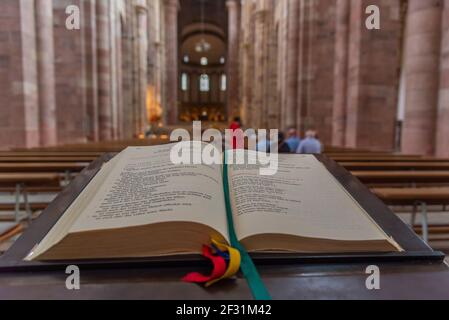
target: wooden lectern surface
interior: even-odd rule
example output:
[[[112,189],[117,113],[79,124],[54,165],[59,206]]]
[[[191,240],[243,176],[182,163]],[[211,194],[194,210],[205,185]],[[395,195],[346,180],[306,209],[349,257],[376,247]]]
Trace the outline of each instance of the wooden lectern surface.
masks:
[[[333,162],[324,158],[320,158],[340,182],[389,234],[393,236],[406,251],[404,255],[394,257],[384,256],[353,259],[347,256],[322,258],[318,257],[300,258],[292,257],[288,263],[280,263],[276,260],[262,259],[258,267],[264,282],[274,299],[449,299],[449,268],[441,261],[442,255],[433,251],[426,245],[359,182]],[[32,226],[0,260],[0,299],[183,299],[211,299],[228,300],[252,299],[251,293],[244,279],[240,276],[235,280],[226,281],[208,289],[195,285],[182,283],[180,279],[187,273],[199,269],[191,264],[173,263],[169,265],[146,263],[140,264],[124,261],[116,264],[112,261],[108,265],[98,264],[78,264],[81,272],[81,290],[69,291],[65,283],[68,275],[64,273],[67,264],[48,265],[41,263],[24,263],[23,258],[30,250],[50,229],[99,169],[104,161],[110,159],[113,155],[105,155],[83,171],[69,187],[65,189]],[[368,276],[365,269],[371,265],[377,265],[380,270],[380,290],[367,290],[366,283]],[[207,271],[204,265],[200,264],[201,268]]]
[[[43,272],[27,272],[16,274],[2,274],[0,278],[0,299],[164,299],[188,300],[193,299],[209,300],[211,299],[228,300],[252,299],[251,294],[244,279],[223,282],[207,290],[196,285],[181,283],[180,278],[187,272],[192,271],[187,268],[149,268],[147,269],[101,270],[81,271],[81,289],[77,291],[70,291],[66,289],[65,283],[67,275],[63,271]],[[258,269],[273,299],[449,299],[449,274],[445,265],[420,265],[380,264],[380,290],[368,290],[365,284],[367,277],[365,273],[366,264],[331,264],[333,265],[293,266],[263,266]]]

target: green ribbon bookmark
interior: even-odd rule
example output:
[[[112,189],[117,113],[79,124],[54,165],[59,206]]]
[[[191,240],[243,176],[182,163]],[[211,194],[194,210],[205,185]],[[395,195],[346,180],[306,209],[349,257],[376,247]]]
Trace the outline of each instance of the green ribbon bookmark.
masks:
[[[259,300],[270,300],[272,299],[259,274],[251,258],[245,248],[241,244],[238,239],[235,232],[233,220],[232,209],[230,199],[227,158],[227,154],[226,151],[224,155],[223,176],[223,180],[225,197],[225,201],[228,225],[231,246],[240,251],[241,257],[241,270],[251,290],[254,299]]]

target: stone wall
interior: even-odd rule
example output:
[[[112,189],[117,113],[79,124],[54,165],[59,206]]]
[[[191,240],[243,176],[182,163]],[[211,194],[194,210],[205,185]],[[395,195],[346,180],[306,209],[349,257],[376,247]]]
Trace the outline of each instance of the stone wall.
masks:
[[[400,70],[400,48],[401,44],[400,5],[399,1],[363,1],[352,1],[350,14],[349,57],[348,82],[347,118],[346,129],[346,146],[354,148],[366,148],[378,150],[392,151],[394,147],[395,128],[397,111],[397,104]],[[368,30],[365,25],[366,16],[365,11],[370,4],[376,4],[380,8],[381,16],[381,30]]]
[[[93,141],[132,138],[141,135],[146,129],[150,119],[147,113],[150,102],[147,98],[148,88],[152,88],[152,95],[160,108],[162,101],[162,85],[164,69],[161,65],[164,41],[162,36],[161,17],[165,4],[164,0],[56,0],[8,0],[0,2],[0,103],[1,107],[0,144],[1,149],[45,146]],[[69,15],[66,11],[68,6],[77,6],[80,14],[80,29],[69,30],[65,24]]]
[[[34,6],[33,2],[25,0],[6,0],[1,2],[0,19],[0,104],[1,108],[0,125],[0,148],[15,147],[34,147],[39,145],[39,120],[37,77]]]
[[[401,149],[404,153],[449,156],[449,117],[448,50],[449,0],[270,0],[242,1],[228,0],[228,12],[232,25],[228,25],[229,73],[230,116],[238,110],[246,126],[256,128],[280,128],[295,127],[303,133],[310,128],[317,129],[323,142],[328,145],[391,151],[398,147],[394,139],[401,133]],[[176,124],[178,117],[178,80],[177,25],[180,1],[174,0],[1,0],[0,6],[0,102],[2,115],[0,119],[0,148],[37,147],[68,143],[131,138],[141,135],[150,121]],[[81,30],[68,30],[65,25],[68,5],[78,5],[81,15]],[[368,30],[365,26],[368,5],[378,5],[381,18],[381,30]],[[398,102],[398,87],[403,88],[403,99]],[[398,104],[402,106],[404,117],[398,115]],[[398,120],[403,122],[402,131],[398,130]]]

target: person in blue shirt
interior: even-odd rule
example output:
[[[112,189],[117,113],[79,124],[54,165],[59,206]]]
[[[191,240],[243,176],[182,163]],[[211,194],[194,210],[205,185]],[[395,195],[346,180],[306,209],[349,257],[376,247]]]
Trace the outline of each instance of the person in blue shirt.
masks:
[[[321,154],[322,150],[322,146],[320,141],[317,139],[317,135],[316,131],[312,130],[310,130],[306,132],[306,137],[300,144],[297,150],[298,155],[299,154]]]
[[[288,129],[287,134],[287,138],[286,142],[290,149],[291,153],[295,153],[297,149],[298,149],[301,142],[301,140],[297,133],[297,129],[292,127]]]
[[[269,140],[266,139],[259,142],[258,143],[256,147],[256,150],[259,152],[269,153],[270,152],[270,148],[271,144]]]

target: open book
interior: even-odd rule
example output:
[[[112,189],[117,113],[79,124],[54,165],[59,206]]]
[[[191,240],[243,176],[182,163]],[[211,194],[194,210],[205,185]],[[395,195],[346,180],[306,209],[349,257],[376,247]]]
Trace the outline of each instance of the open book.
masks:
[[[403,250],[375,222],[314,156],[302,155],[279,155],[279,165],[277,173],[271,176],[260,175],[259,166],[231,164],[227,166],[228,178],[223,180],[223,165],[175,165],[170,160],[171,144],[152,147],[133,147],[127,149],[105,164],[40,243],[35,247],[25,260],[64,260],[169,256],[200,253],[203,244],[209,244],[212,238],[229,244],[228,226],[225,199],[224,181],[228,181],[234,228],[240,242],[250,252],[344,253],[397,252]],[[253,156],[251,151],[246,151],[247,156]]]

